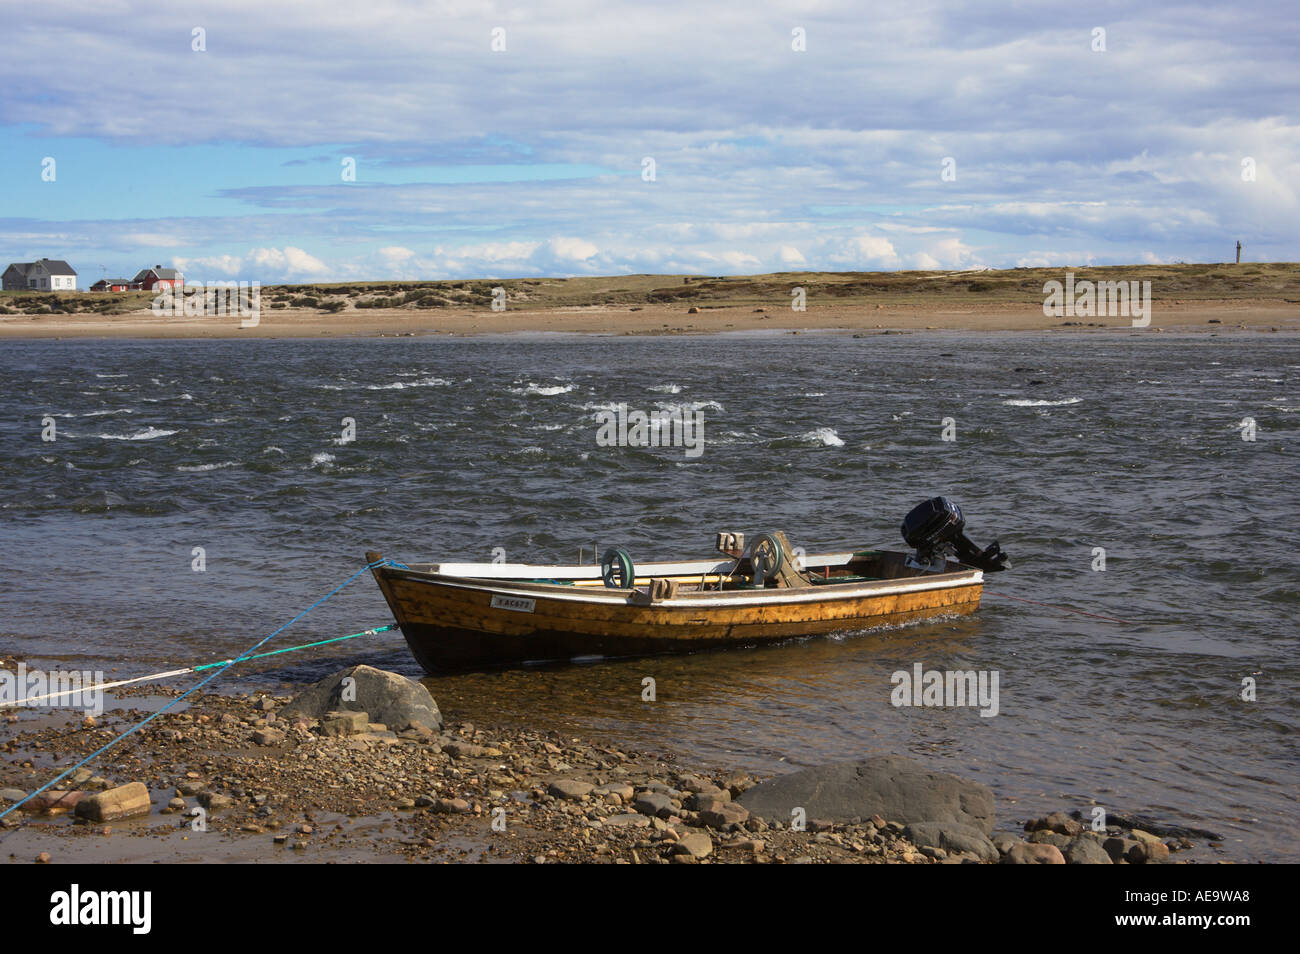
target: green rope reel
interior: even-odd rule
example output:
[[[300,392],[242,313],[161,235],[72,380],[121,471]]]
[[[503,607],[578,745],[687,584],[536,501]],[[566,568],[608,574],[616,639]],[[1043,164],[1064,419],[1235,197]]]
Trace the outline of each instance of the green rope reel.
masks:
[[[623,589],[629,589],[634,586],[635,578],[634,564],[627,550],[620,548],[610,548],[605,553],[601,560],[602,579],[606,588]]]
[[[787,559],[780,541],[773,534],[764,532],[756,536],[750,558],[754,569],[754,584],[763,585],[780,571]]]

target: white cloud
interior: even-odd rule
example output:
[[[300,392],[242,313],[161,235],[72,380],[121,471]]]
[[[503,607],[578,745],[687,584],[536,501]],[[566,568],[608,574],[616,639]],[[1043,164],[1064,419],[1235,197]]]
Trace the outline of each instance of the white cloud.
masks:
[[[256,161],[261,145],[301,150],[301,179],[263,177],[255,160],[230,173],[185,164],[195,200],[224,199],[228,215],[190,208],[142,169],[113,177],[143,211],[132,222],[93,203],[41,219],[0,219],[0,250],[16,261],[47,253],[90,262],[153,260],[151,249],[226,276],[254,270],[281,279],[355,277],[830,268],[967,267],[1088,254],[1100,261],[1223,259],[1239,236],[1260,259],[1300,258],[1300,128],[1294,42],[1275,9],[1187,10],[1166,2],[1116,6],[1107,15],[1109,51],[1091,53],[1087,28],[1047,5],[997,1],[965,9],[920,3],[874,9],[870,18],[846,0],[796,6],[810,52],[789,50],[788,6],[760,0],[740,8],[665,0],[651,8],[624,0],[569,0],[516,9],[484,4],[369,0],[362,29],[351,5],[313,7],[220,0],[205,5],[208,53],[193,53],[169,16],[127,16],[98,0],[59,0],[56,29],[42,18],[12,18],[0,80],[0,136],[60,154],[60,188],[79,167],[59,149],[85,139],[156,147],[159,165],[173,163],[177,128],[184,127],[186,154],[235,139]],[[361,180],[352,188],[337,181],[339,155],[359,157]],[[488,52],[487,22],[507,26],[508,53]],[[566,164],[591,169],[532,182],[529,173]],[[519,169],[508,183],[471,172],[475,166]],[[657,181],[640,180],[641,159],[656,159]],[[957,180],[939,178],[944,156],[957,159]],[[1240,178],[1244,157],[1255,159],[1255,181]],[[1249,64],[1250,96],[1241,93],[1242,64]],[[158,116],[202,116],[179,125]]]
[[[284,278],[308,277],[313,278],[329,273],[332,269],[319,259],[299,248],[287,245],[284,249],[270,248],[258,248],[251,251],[247,258],[247,263],[251,266]]]
[[[545,249],[553,258],[564,261],[585,261],[596,255],[600,250],[593,244],[582,239],[565,237],[549,240],[545,245]]]
[[[734,269],[745,269],[754,268],[760,266],[760,261],[756,256],[736,250],[731,250],[720,253],[717,258]]]
[[[944,268],[963,268],[980,264],[973,249],[965,245],[959,238],[954,237],[941,240],[928,246],[928,250]]]
[[[313,280],[334,272],[336,268],[297,247],[287,246],[283,248],[255,248],[242,255],[226,254],[194,257],[178,256],[172,258],[172,266],[184,272],[188,280],[203,281],[206,275],[215,274],[265,282],[278,281]]]
[[[1060,266],[1071,266],[1090,265],[1095,263],[1095,255],[1090,252],[1080,251],[1047,250],[1031,252],[1017,259],[1015,263],[1017,267],[1038,268]]]
[[[849,237],[838,254],[832,256],[832,260],[841,265],[854,268],[894,268],[899,265],[900,259],[892,242],[880,236],[857,234]]]
[[[227,276],[235,276],[242,270],[243,261],[241,257],[229,255],[218,255],[220,256],[194,258],[178,257],[172,258],[172,266],[185,274],[187,278],[192,277],[196,280],[201,280],[197,272],[216,273]]]
[[[121,242],[141,247],[154,249],[158,248],[169,249],[184,246],[184,239],[174,234],[141,232],[128,232],[121,235]]]

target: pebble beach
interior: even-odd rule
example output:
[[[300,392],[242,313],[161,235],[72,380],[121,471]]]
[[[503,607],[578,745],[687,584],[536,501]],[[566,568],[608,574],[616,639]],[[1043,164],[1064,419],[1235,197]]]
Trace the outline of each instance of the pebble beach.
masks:
[[[191,695],[182,711],[163,713],[102,757],[0,819],[0,841],[10,862],[181,861],[429,861],[580,863],[1142,864],[1195,859],[1196,833],[1113,823],[1097,831],[1077,811],[1026,820],[1018,833],[992,832],[995,796],[985,786],[903,760],[884,761],[892,784],[912,772],[922,781],[899,817],[845,815],[858,809],[835,804],[832,817],[786,814],[786,801],[806,801],[828,782],[815,769],[773,781],[737,771],[682,764],[673,753],[626,749],[549,732],[455,721],[390,726],[355,708],[309,717],[289,695]],[[57,774],[52,769],[91,753],[180,694],[151,688],[136,690],[153,708],[114,708],[100,718],[31,719],[10,714],[0,727],[0,809],[15,804]],[[944,799],[953,796],[973,816],[927,821],[925,813],[949,814]],[[428,692],[396,674],[384,674],[395,685]],[[880,796],[863,780],[863,806]]]

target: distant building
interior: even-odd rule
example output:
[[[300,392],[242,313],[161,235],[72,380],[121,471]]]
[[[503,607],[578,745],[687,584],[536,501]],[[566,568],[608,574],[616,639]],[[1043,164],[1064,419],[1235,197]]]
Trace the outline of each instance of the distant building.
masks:
[[[132,284],[131,280],[124,278],[106,278],[98,281],[91,285],[89,290],[93,292],[115,292],[131,290]]]
[[[29,263],[11,263],[3,273],[2,282],[3,290],[10,291],[32,290],[37,291],[76,291],[77,272],[65,261],[59,260],[42,259]]]
[[[177,270],[163,267],[159,265],[152,268],[141,270],[130,283],[132,288],[149,291],[162,288],[182,288],[184,284],[183,275]]]

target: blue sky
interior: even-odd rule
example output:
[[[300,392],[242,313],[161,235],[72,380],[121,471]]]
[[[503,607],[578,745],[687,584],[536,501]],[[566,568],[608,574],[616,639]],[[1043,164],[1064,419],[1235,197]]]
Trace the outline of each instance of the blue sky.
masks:
[[[529,5],[373,0],[364,5],[210,1],[181,11],[171,4],[53,1],[36,18],[10,17],[0,89],[0,259],[67,258],[83,283],[157,264],[181,267],[191,279],[328,281],[672,272],[716,274],[813,269],[961,268],[1228,260],[1240,238],[1248,261],[1298,260],[1300,208],[1300,17],[1295,4],[1097,3],[862,4],[827,2],[734,4],[571,2]],[[355,160],[355,182],[342,178],[344,160]],[[493,30],[504,30],[505,50],[492,50]],[[54,159],[54,181],[41,179],[45,158]]]

